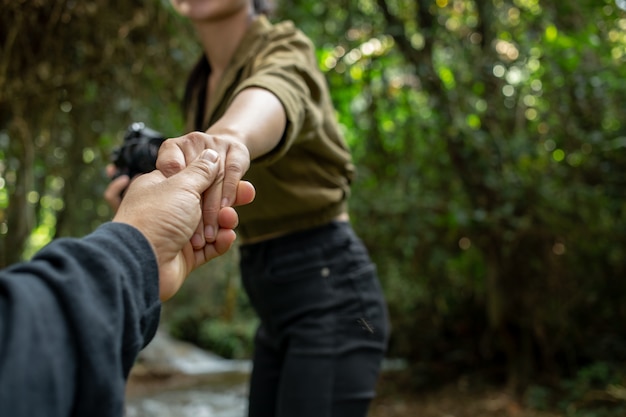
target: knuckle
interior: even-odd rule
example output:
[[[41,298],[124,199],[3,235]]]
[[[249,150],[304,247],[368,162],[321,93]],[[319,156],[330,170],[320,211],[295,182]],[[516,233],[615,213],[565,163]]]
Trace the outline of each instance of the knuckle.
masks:
[[[167,172],[177,172],[183,169],[184,167],[180,162],[180,161],[173,159],[166,159],[162,160],[158,160],[157,163],[157,168],[162,171]]]
[[[235,174],[239,176],[239,178],[243,176],[244,172],[245,171],[243,166],[239,163],[235,161],[229,161],[225,166],[225,170],[232,174]]]
[[[186,135],[179,138],[179,142],[178,145],[182,147],[190,147],[188,146],[194,147],[203,142],[203,134],[200,132],[191,132]]]

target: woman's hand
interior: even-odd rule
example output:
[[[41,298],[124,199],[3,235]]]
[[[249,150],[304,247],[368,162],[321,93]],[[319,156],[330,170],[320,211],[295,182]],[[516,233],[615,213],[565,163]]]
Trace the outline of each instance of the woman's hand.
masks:
[[[204,193],[202,204],[202,218],[191,241],[194,248],[199,248],[204,246],[206,242],[211,243],[215,241],[219,231],[218,215],[221,209],[231,206],[236,203],[238,185],[243,176],[250,166],[250,155],[247,148],[239,141],[230,136],[224,135],[214,135],[198,132],[193,132],[183,136],[166,140],[161,146],[157,162],[157,169],[167,176],[174,175],[193,161],[206,149],[214,150],[219,156],[218,168],[214,185]]]

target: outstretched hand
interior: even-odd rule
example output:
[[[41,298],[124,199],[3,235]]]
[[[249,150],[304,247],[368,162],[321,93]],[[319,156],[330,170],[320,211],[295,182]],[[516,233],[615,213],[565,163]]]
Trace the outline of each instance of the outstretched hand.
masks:
[[[215,182],[220,170],[219,155],[210,149],[201,152],[199,157],[178,173],[168,178],[157,170],[137,177],[130,185],[112,221],[130,224],[142,232],[151,244],[157,257],[160,280],[160,298],[164,301],[175,294],[191,271],[212,259],[225,253],[234,243],[236,236],[234,230],[238,223],[238,217],[235,210],[229,206],[218,209],[217,218],[219,227],[214,240],[203,245],[192,246],[190,240],[202,218],[202,207],[203,195],[210,192],[213,187],[222,187],[221,182]],[[233,206],[251,203],[255,194],[254,187],[249,182],[241,181],[236,187]]]

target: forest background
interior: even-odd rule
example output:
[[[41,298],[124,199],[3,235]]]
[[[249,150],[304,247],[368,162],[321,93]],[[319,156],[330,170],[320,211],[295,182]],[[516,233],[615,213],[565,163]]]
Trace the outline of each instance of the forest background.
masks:
[[[626,0],[435,0],[281,0],[275,15],[293,20],[314,42],[358,170],[351,201],[351,216],[377,264],[389,304],[393,329],[389,357],[403,359],[411,371],[410,386],[416,389],[470,374],[505,385],[533,407],[561,409],[569,415],[623,415],[626,410],[626,73]],[[62,236],[81,236],[112,216],[102,196],[108,181],[104,169],[130,122],[141,121],[171,137],[182,133],[180,102],[185,76],[200,51],[190,27],[173,13],[167,0],[0,0],[0,268],[29,257],[51,239]],[[173,334],[229,357],[248,357],[255,318],[239,285],[235,251],[195,273],[183,291],[165,308],[164,322]]]

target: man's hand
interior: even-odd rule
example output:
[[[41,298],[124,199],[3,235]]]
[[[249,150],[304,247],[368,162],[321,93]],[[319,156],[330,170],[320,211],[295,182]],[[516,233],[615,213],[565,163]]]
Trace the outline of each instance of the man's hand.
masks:
[[[225,253],[232,245],[236,237],[234,230],[238,223],[238,215],[232,207],[221,208],[216,213],[219,228],[214,240],[201,246],[192,247],[190,240],[202,217],[202,196],[218,186],[221,192],[222,183],[215,180],[220,170],[219,155],[210,149],[199,153],[199,157],[178,173],[167,179],[159,170],[138,177],[131,183],[112,221],[130,224],[140,230],[152,245],[158,260],[160,280],[160,296],[163,301],[174,295],[191,271],[212,259]],[[243,181],[237,184],[232,205],[249,204],[254,198],[255,191],[250,183]]]

